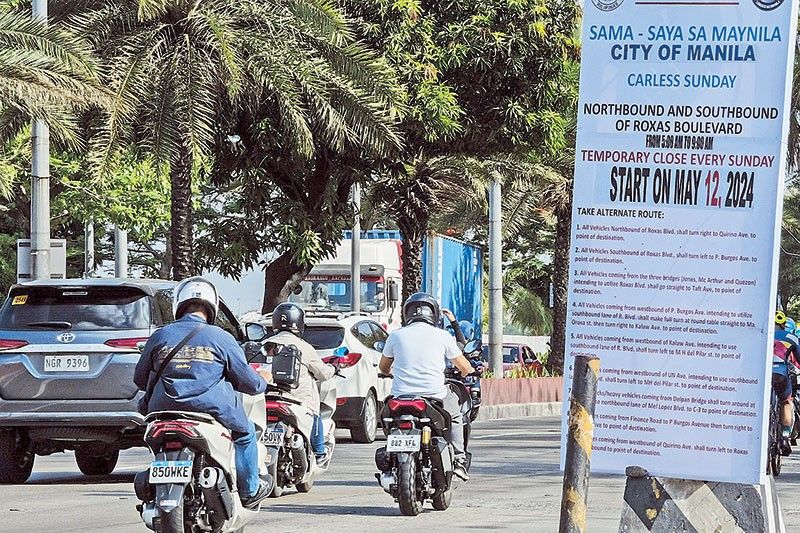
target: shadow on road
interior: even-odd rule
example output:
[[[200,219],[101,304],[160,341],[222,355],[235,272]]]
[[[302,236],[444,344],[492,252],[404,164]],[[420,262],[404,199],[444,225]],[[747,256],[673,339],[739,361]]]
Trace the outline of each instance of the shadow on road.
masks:
[[[356,487],[360,486],[369,487],[380,487],[374,477],[372,479],[368,480],[316,480],[314,485],[325,486],[352,486]]]
[[[122,473],[99,477],[90,477],[70,472],[60,472],[56,473],[41,472],[33,474],[31,478],[25,485],[94,485],[117,484],[133,484],[135,473]]]
[[[401,514],[397,507],[387,506],[349,506],[338,503],[334,505],[290,504],[270,504],[263,506],[261,510],[299,514],[351,516],[355,515],[368,516],[397,516]]]

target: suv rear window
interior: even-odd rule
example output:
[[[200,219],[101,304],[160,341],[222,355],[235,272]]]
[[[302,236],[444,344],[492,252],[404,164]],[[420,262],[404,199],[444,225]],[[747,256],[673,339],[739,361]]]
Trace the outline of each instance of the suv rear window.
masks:
[[[328,326],[312,326],[306,325],[302,338],[317,350],[335,349],[341,346],[344,340],[345,332],[344,327]],[[266,327],[267,336],[272,336],[273,332],[272,327]]]
[[[151,311],[147,295],[140,290],[130,287],[24,287],[13,290],[0,310],[0,329],[62,329],[68,325],[72,330],[105,330],[148,329],[151,324]]]

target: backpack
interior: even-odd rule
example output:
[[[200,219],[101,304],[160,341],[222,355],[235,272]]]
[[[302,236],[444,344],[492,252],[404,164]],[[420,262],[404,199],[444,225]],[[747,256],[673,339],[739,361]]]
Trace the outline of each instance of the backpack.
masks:
[[[302,362],[302,353],[298,347],[294,345],[284,345],[273,355],[272,364],[272,376],[274,384],[291,389],[295,389],[299,387]]]

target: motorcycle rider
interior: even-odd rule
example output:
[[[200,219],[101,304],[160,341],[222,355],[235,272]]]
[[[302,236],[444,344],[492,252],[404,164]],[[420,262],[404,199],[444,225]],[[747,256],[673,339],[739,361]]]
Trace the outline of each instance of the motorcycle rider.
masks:
[[[146,407],[147,412],[170,410],[207,413],[231,431],[235,452],[238,491],[243,505],[253,510],[268,496],[269,484],[259,479],[258,451],[254,424],[246,415],[240,394],[257,395],[265,392],[270,375],[267,371],[258,373],[249,366],[242,349],[232,335],[214,324],[219,308],[219,297],[214,284],[201,277],[191,277],[178,284],[173,293],[173,308],[175,321],[157,330],[148,340],[135,369],[134,381],[139,389],[146,391],[149,383],[172,348],[188,339],[163,371],[161,377],[152,389],[152,394]]]
[[[772,362],[772,386],[779,399],[783,404],[781,410],[781,419],[783,439],[781,445],[782,455],[789,455],[792,451],[789,443],[794,421],[794,413],[792,397],[792,381],[789,370],[790,363],[794,368],[800,366],[800,339],[786,329],[787,317],[784,312],[779,310],[775,315],[775,332]]]
[[[458,397],[445,383],[445,359],[450,360],[463,376],[473,373],[473,367],[463,355],[454,338],[444,330],[438,328],[441,313],[439,303],[430,294],[416,293],[407,299],[402,308],[403,327],[390,333],[384,347],[379,369],[384,374],[394,373],[392,396],[415,395],[442,400],[444,407],[451,416],[450,440],[455,450],[454,473],[465,481],[469,479],[466,469],[466,458],[463,437],[462,416]]]
[[[329,380],[334,376],[335,370],[333,366],[323,362],[313,347],[301,337],[305,329],[305,318],[303,309],[294,303],[282,303],[274,309],[272,317],[272,328],[275,334],[266,341],[275,345],[294,345],[299,349],[302,355],[302,364],[308,372],[301,372],[298,388],[289,392],[287,395],[300,402],[314,413],[314,423],[311,438],[311,443],[318,465],[323,465],[328,458],[325,443],[325,438],[322,420],[320,416],[320,396],[317,381],[322,382]]]

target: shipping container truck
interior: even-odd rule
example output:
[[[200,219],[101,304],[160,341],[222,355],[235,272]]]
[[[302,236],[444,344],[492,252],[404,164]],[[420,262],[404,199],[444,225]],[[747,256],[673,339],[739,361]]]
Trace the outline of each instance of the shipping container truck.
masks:
[[[472,322],[476,332],[482,331],[482,297],[483,251],[480,247],[455,239],[432,233],[424,241],[423,257],[422,290],[433,295],[460,320]],[[361,311],[373,317],[389,331],[401,325],[402,263],[402,238],[398,231],[364,231],[361,242]],[[290,300],[301,305],[310,313],[349,312],[351,299],[351,234],[346,232],[334,255],[318,264],[305,279]]]

